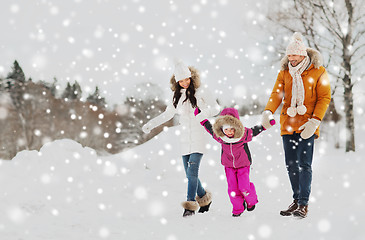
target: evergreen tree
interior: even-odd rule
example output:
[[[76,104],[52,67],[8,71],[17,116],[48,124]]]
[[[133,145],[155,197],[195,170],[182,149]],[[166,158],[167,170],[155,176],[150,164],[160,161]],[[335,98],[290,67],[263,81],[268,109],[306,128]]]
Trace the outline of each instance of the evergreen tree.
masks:
[[[26,117],[24,117],[24,114],[27,110],[25,103],[24,95],[26,91],[26,84],[24,72],[16,60],[15,60],[12,69],[12,71],[8,74],[7,79],[7,84],[6,88],[10,95],[13,104],[19,117],[22,129],[21,130],[24,135],[24,138],[26,142],[25,145],[28,149],[30,136],[28,134],[28,126]]]
[[[13,103],[18,109],[21,104],[22,104],[22,97],[24,93],[24,89],[25,77],[24,73],[18,62],[15,59],[12,69],[12,71],[8,74],[7,79],[7,85],[6,87],[9,91],[11,95]]]
[[[25,76],[23,71],[18,62],[15,60],[12,68],[12,72],[9,73],[7,77],[7,79],[13,79],[20,82],[25,82]]]
[[[70,83],[68,82],[66,87],[64,91],[65,92],[63,92],[61,97],[64,99],[72,99],[72,88]]]
[[[76,80],[72,87],[72,99],[76,99],[80,100],[82,96],[82,91],[80,86]]]
[[[88,102],[94,105],[102,107],[105,107],[106,103],[106,102],[105,98],[100,96],[99,89],[100,88],[96,87],[94,93],[89,95],[87,99]]]
[[[77,81],[71,86],[71,85],[68,81],[68,83],[65,90],[64,91],[61,97],[64,99],[67,98],[69,100],[80,100],[82,96],[82,91],[80,86]]]
[[[55,96],[56,96],[57,83],[57,79],[58,78],[54,77],[54,81],[50,87],[49,86],[49,90],[50,90],[52,95]]]

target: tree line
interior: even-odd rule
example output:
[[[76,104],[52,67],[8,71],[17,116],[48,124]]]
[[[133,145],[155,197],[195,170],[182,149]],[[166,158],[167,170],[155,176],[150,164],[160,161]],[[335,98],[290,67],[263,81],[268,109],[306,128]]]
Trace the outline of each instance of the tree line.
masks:
[[[27,80],[23,71],[18,62],[15,61],[11,72],[4,78],[0,78],[0,159],[11,159],[19,152],[23,150],[38,150],[45,144],[52,141],[65,138],[74,140],[85,146],[95,149],[100,154],[114,154],[143,143],[150,139],[162,131],[163,127],[175,125],[173,119],[155,129],[148,134],[144,134],[141,129],[142,125],[165,110],[166,106],[163,100],[158,98],[160,87],[151,83],[142,83],[137,86],[141,94],[126,97],[122,103],[109,108],[106,99],[100,95],[100,91],[97,86],[94,92],[88,96],[86,100],[82,100],[82,87],[75,81],[72,85],[69,81],[64,89],[60,90],[55,77],[53,83],[42,81],[34,82],[31,78]],[[237,102],[225,107],[233,107],[237,108],[241,116],[250,115],[260,115],[265,105],[255,100],[250,103],[242,105]],[[332,101],[328,112],[325,118],[325,122],[338,122],[341,116],[337,112]]]
[[[31,78],[27,79],[19,63],[15,61],[11,72],[4,78],[0,78],[0,159],[11,159],[19,152],[23,150],[38,150],[45,144],[52,141],[65,138],[74,140],[85,146],[95,149],[99,154],[116,153],[128,148],[133,147],[146,141],[162,130],[163,125],[147,135],[141,131],[141,126],[146,120],[146,116],[156,115],[165,109],[165,104],[160,100],[136,98],[132,96],[127,98],[120,104],[110,109],[107,105],[105,98],[101,96],[98,86],[83,102],[82,97],[82,88],[77,82],[68,84],[62,92],[58,92],[57,79],[55,78],[53,84],[42,81],[34,82]],[[171,121],[165,125],[171,125]]]

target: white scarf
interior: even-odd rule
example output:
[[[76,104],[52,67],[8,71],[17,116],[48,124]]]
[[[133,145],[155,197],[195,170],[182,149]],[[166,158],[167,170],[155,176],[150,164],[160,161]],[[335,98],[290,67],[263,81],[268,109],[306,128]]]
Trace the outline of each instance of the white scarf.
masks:
[[[289,72],[292,77],[292,89],[291,106],[287,109],[287,113],[290,117],[294,117],[298,112],[299,115],[303,115],[306,113],[307,109],[303,104],[304,103],[305,93],[303,82],[301,75],[307,68],[310,63],[310,59],[307,55],[297,66],[293,67],[290,62],[288,63],[289,71]]]

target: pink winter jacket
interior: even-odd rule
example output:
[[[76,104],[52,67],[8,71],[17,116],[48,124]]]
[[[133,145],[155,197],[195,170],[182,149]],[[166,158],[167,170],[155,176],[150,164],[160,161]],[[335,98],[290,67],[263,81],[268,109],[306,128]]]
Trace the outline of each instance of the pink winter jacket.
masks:
[[[206,119],[200,123],[203,125],[208,133],[213,136],[214,139],[222,145],[221,162],[223,166],[234,168],[239,168],[243,167],[250,166],[252,162],[250,151],[247,143],[251,141],[253,137],[265,130],[262,125],[258,125],[251,128],[245,128],[239,119],[239,115],[237,110],[233,108],[225,108],[215,122],[212,127],[211,123]],[[233,138],[229,138],[223,133],[222,126],[224,125],[229,125],[235,128],[235,134]]]

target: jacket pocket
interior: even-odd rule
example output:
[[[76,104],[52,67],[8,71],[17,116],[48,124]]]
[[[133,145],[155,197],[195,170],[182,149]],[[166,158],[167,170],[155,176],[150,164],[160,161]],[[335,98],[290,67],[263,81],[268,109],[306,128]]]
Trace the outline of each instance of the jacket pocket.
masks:
[[[309,77],[306,81],[307,83],[305,87],[304,85],[305,89],[305,97],[308,98],[313,98],[314,94],[315,94],[314,91],[316,86],[315,81],[312,77]]]

